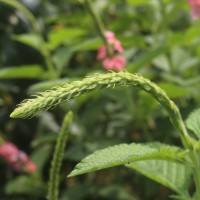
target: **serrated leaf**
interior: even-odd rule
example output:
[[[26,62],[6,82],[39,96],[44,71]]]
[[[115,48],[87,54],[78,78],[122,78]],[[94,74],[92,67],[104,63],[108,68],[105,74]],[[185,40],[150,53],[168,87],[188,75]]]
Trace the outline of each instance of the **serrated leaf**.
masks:
[[[70,177],[90,172],[115,166],[122,165],[132,162],[141,160],[154,159],[180,160],[184,157],[185,151],[182,150],[177,147],[163,144],[144,144],[140,144],[133,143],[129,144],[125,144],[115,145],[116,146],[106,148],[102,150],[97,151],[91,154],[82,160],[68,176],[69,177]]]
[[[144,161],[140,161],[136,162],[126,165],[126,166],[135,170],[139,172],[145,176],[169,188],[179,193],[184,193],[188,188],[190,181],[191,171],[189,167],[183,164],[166,160],[146,160]]]
[[[186,121],[186,124],[187,128],[191,130],[198,138],[199,140],[200,138],[200,108],[195,110],[189,115],[189,116]]]
[[[23,78],[32,79],[30,78],[39,79],[45,79],[43,78],[48,77],[48,73],[44,71],[40,65],[24,65],[20,66],[12,67],[7,67],[3,69],[0,70],[0,78],[3,79],[10,79],[14,78],[15,79]]]

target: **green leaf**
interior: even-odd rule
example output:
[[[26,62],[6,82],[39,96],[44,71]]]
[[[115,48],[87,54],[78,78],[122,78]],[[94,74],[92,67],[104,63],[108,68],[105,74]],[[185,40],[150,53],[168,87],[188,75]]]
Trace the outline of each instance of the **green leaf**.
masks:
[[[160,87],[165,91],[170,98],[178,98],[188,95],[192,93],[192,89],[190,88],[184,88],[178,85],[168,82],[164,82],[157,85]]]
[[[53,87],[57,87],[63,85],[63,83],[66,83],[71,81],[73,79],[67,78],[63,78],[61,79],[55,80],[45,81],[33,84],[29,87],[27,93],[29,94],[33,94],[39,92],[45,92],[43,91],[48,90],[52,88]]]
[[[0,78],[3,79],[19,79],[23,78],[32,79],[46,79],[44,78],[48,76],[48,73],[44,71],[40,65],[24,65],[20,66],[12,67],[7,67],[3,69],[0,70]]]
[[[165,72],[161,73],[161,77],[165,80],[179,86],[180,87],[184,88],[187,92],[187,89],[189,92],[189,90],[191,91],[194,86],[195,85],[200,83],[200,78],[197,74],[197,76],[188,78],[189,79],[181,78],[181,77],[177,75],[173,75],[169,73],[163,73]]]
[[[69,62],[71,58],[72,57],[75,50],[72,46],[72,48],[67,47],[63,46],[65,47],[62,47],[56,51],[52,58],[53,58],[53,60],[59,71],[61,72],[63,68],[67,65],[68,65]]]
[[[200,108],[195,110],[189,115],[189,116],[186,121],[186,124],[187,128],[191,130],[198,138],[199,140],[200,138]]]
[[[149,62],[153,62],[155,65],[154,61],[160,58],[158,56],[165,53],[168,49],[168,47],[166,45],[160,44],[153,47],[149,50],[150,51],[144,53],[137,57],[137,58],[134,63],[135,64],[130,64],[127,66],[127,70],[130,72],[134,72],[138,70],[145,65],[151,63]],[[162,64],[163,66],[163,63]]]
[[[46,186],[41,180],[36,177],[22,176],[18,176],[17,178],[13,179],[7,183],[5,188],[5,192],[10,195],[12,194],[29,195],[36,197],[39,196],[43,196],[45,195],[47,190]]]
[[[62,44],[66,42],[70,42],[72,40],[77,37],[84,35],[87,32],[83,29],[77,28],[62,28],[60,29],[55,29],[49,34],[49,38],[48,47],[50,50],[56,49],[55,48]]]
[[[198,58],[191,57],[187,50],[183,50],[185,49],[178,47],[180,48],[176,47],[171,50],[171,55],[172,63],[174,67],[177,72],[181,73],[188,69],[193,67],[198,66],[199,60]]]
[[[35,150],[31,156],[31,160],[35,163],[37,167],[37,171],[36,173],[40,175],[42,175],[42,173],[44,169],[44,167],[51,155],[52,149],[51,145],[50,144],[46,144],[42,143],[44,144],[42,145]]]
[[[179,193],[184,193],[182,192],[187,191],[190,181],[191,171],[189,167],[180,163],[164,160],[146,160],[144,161],[140,161],[136,162],[126,165],[126,166],[135,170],[139,172],[145,176],[169,188]]]
[[[85,50],[95,50],[99,48],[102,44],[102,42],[100,38],[98,37],[94,38],[90,38],[81,42],[73,47],[77,50],[87,51]]]
[[[186,46],[190,46],[199,36],[199,27],[197,26],[191,26],[190,28],[189,26],[187,30],[185,30],[184,35],[182,31],[173,32],[173,34],[169,35],[168,42],[170,46],[181,46],[185,45]]]
[[[34,48],[39,51],[40,51],[42,43],[41,39],[37,34],[33,34],[33,33],[31,34],[26,34],[16,35],[12,35],[12,39],[15,41],[17,41],[24,44]]]
[[[102,150],[97,151],[91,154],[82,160],[68,176],[69,177],[70,177],[90,172],[115,166],[127,164],[127,163],[141,160],[154,159],[180,160],[185,157],[184,156],[185,152],[177,147],[158,143],[150,144],[140,144],[133,143],[129,144],[125,144],[115,145],[116,146],[106,148]]]
[[[127,5],[134,6],[141,6],[148,5],[152,2],[145,0],[133,0],[135,1],[131,0],[127,0],[125,1],[129,4]]]
[[[158,68],[165,72],[169,72],[170,70],[170,64],[168,59],[166,55],[159,55],[159,56],[154,58],[152,61],[153,64]]]

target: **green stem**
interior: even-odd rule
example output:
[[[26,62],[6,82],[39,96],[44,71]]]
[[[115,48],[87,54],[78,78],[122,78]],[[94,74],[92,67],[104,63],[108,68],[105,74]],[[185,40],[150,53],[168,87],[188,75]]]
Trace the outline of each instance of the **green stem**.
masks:
[[[53,158],[51,164],[49,181],[48,188],[48,199],[51,200],[58,200],[59,186],[60,179],[60,175],[59,175],[62,162],[64,154],[64,151],[68,137],[68,127],[72,120],[72,112],[70,112],[65,115],[61,129],[61,130],[58,136],[55,149],[53,156]]]
[[[49,50],[48,49],[46,46],[46,44],[44,40],[42,40],[42,44],[43,43],[41,47],[41,52],[44,58],[45,62],[46,65],[51,75],[51,78],[54,79],[58,77],[58,74],[56,70],[55,71],[55,67],[52,61]]]
[[[98,31],[102,39],[106,45],[108,52],[109,55],[112,55],[113,51],[112,53],[112,49],[110,45],[109,45],[105,36],[105,28],[103,22],[97,12],[95,12],[95,11],[90,1],[91,0],[85,0],[85,4],[86,4],[91,15]]]
[[[200,169],[199,160],[199,155],[197,155],[196,151],[193,146],[193,148],[190,154],[190,158],[192,162],[191,166],[194,180],[196,189],[196,194],[195,192],[196,198],[196,199],[200,199],[200,174],[199,167]],[[168,27],[168,24],[166,11],[165,6],[163,2],[163,0],[158,1],[160,2],[162,18],[162,29],[165,36],[165,40],[167,40],[169,31],[167,27]],[[180,115],[179,120],[180,118],[180,131],[182,132],[185,139],[183,140],[189,141],[190,139],[182,119]],[[170,66],[172,72],[176,73],[176,70],[171,59],[171,57],[169,53],[166,54],[166,55],[168,59]],[[189,142],[183,142],[184,147],[192,149],[191,148],[188,143]]]
[[[184,143],[184,147],[187,148],[189,148],[191,149],[192,146],[193,150],[191,151],[190,158],[192,162],[192,171],[194,179],[196,189],[196,193],[197,199],[200,199],[200,174],[199,167],[200,169],[199,162],[199,157],[196,152],[196,151],[193,146],[193,144],[191,147],[186,143]],[[165,40],[169,39],[168,38],[169,30],[168,27],[167,29],[168,25],[166,10],[165,5],[164,6],[163,0],[160,0],[161,9],[161,13],[163,17],[162,24],[162,28],[165,35]],[[180,128],[185,138],[185,140],[190,140],[190,138],[188,134],[185,126],[181,117],[180,115]],[[169,53],[166,54],[166,55],[168,59],[172,73],[176,73],[176,69],[173,65],[173,63],[171,59],[171,57]]]

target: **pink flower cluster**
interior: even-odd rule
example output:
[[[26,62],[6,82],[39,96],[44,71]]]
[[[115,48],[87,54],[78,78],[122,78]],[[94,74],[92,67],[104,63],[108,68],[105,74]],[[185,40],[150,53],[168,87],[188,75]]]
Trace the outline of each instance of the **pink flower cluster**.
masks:
[[[25,152],[19,150],[13,143],[9,142],[6,142],[0,145],[0,155],[6,163],[10,165],[13,169],[19,172],[27,172],[31,173],[35,172],[37,168],[35,164],[32,162],[30,160],[26,154],[25,153]]]
[[[111,57],[108,55],[108,51],[106,45],[101,46],[98,51],[97,55],[97,59],[101,61],[102,61],[102,66],[103,64],[104,69],[109,70],[119,71],[123,69],[124,69],[126,63],[125,58],[121,55],[118,54],[121,53],[122,53],[124,49],[123,48],[120,41],[115,38],[115,34],[114,33],[110,31],[106,31],[105,34],[106,39],[111,48],[112,48],[113,54]]]
[[[190,3],[191,9],[191,15],[193,19],[197,19],[200,18],[200,0],[188,0],[189,5]]]

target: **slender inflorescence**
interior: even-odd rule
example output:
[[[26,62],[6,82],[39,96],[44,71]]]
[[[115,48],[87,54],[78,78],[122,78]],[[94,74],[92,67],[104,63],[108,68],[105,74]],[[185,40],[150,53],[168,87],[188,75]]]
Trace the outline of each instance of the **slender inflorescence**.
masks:
[[[58,200],[58,194],[59,188],[58,190],[59,185],[60,177],[59,175],[62,162],[64,153],[64,151],[68,137],[68,128],[72,120],[72,112],[68,112],[70,113],[67,113],[63,121],[63,123],[61,129],[61,130],[58,136],[56,145],[53,157],[51,164],[50,175],[48,187],[48,199],[51,200]]]
[[[164,91],[160,88],[154,83],[138,74],[132,74],[126,71],[122,71],[118,73],[112,72],[105,74],[99,74],[84,78],[82,81],[75,81],[69,84],[63,84],[63,85],[45,92],[41,93],[34,98],[23,101],[11,114],[11,117],[16,118],[28,118],[32,117],[38,113],[42,111],[47,110],[56,106],[62,101],[69,100],[81,95],[92,91],[101,89],[106,88],[114,88],[120,86],[127,86],[132,85],[137,88],[141,89],[147,92],[155,98],[168,112],[171,120],[175,126],[179,131],[184,144],[187,146],[184,136],[189,139],[189,137],[182,121],[181,116],[179,110],[175,104],[169,98]]]

